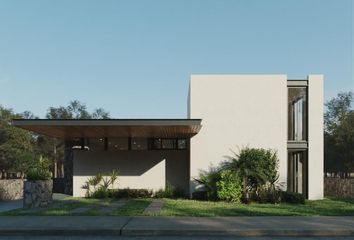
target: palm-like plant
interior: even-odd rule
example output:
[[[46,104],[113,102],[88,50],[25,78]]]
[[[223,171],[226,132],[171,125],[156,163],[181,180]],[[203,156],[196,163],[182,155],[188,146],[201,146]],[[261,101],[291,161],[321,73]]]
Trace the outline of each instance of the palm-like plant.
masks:
[[[81,188],[86,190],[86,194],[85,195],[86,197],[90,197],[91,193],[90,188],[91,185],[90,185],[89,181],[87,181],[84,183],[85,184],[81,186]]]
[[[117,181],[118,177],[118,171],[114,169],[110,174],[110,180],[112,187],[113,190],[114,188],[114,183]]]
[[[102,178],[102,174],[99,173],[99,174],[88,179],[88,183],[92,186],[93,186],[95,191],[96,191],[97,187],[100,183],[101,182],[103,177]]]
[[[208,171],[201,171],[199,172],[199,176],[198,178],[194,178],[194,180],[205,187],[207,194],[207,198],[211,200],[216,200],[217,198],[217,187],[216,183],[220,180],[221,176],[221,169],[214,167],[210,166]]]

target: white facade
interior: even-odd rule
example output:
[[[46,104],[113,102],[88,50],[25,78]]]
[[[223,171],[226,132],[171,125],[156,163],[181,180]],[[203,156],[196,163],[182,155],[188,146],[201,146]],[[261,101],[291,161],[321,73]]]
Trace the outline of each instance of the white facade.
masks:
[[[89,178],[94,176],[98,173],[104,174],[112,172],[113,169],[118,171],[118,178],[115,187],[122,189],[124,188],[139,189],[147,189],[155,191],[165,188],[166,181],[175,186],[188,191],[188,170],[189,160],[188,151],[179,151],[171,150],[167,151],[145,150],[140,150],[134,151],[130,150],[114,151],[86,151],[74,150],[73,167],[73,197],[85,197],[86,191],[82,187]]]
[[[308,199],[323,199],[324,182],[323,184],[324,179],[323,175],[324,171],[324,147],[323,124],[323,75],[309,75],[308,82],[308,90],[309,94],[308,101],[309,108],[308,113],[308,123],[309,127],[308,140],[309,148],[308,152],[309,158],[308,164],[309,170],[308,184],[309,190]]]
[[[210,167],[216,167],[234,152],[238,152],[243,147],[271,149],[276,151],[279,159],[279,175],[278,186],[284,190],[302,193],[310,199],[323,199],[323,75],[311,75],[305,80],[288,80],[286,75],[191,75],[188,97],[188,119],[91,119],[87,120],[77,119],[68,120],[58,119],[36,119],[14,120],[14,126],[66,141],[64,162],[65,180],[65,192],[77,196],[84,196],[86,191],[82,187],[90,177],[111,172],[116,169],[119,173],[118,188],[142,188],[156,191],[165,187],[167,183],[190,195],[199,187],[194,180],[202,170],[208,171]]]
[[[279,184],[283,189],[287,189],[288,175],[288,85],[286,75],[191,75],[188,98],[188,118],[202,118],[202,127],[199,133],[191,139],[190,156],[190,173],[191,179],[190,190],[191,194],[197,186],[193,180],[201,170],[207,170],[211,166],[216,166],[225,160],[225,156],[232,155],[231,149],[237,152],[239,148],[245,147],[266,148],[276,150],[279,160]],[[323,199],[323,77],[319,75],[310,75],[308,81],[308,199]]]

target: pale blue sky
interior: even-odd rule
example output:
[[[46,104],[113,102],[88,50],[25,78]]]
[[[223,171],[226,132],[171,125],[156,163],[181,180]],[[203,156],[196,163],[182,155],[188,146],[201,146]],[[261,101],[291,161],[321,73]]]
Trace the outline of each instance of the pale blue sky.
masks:
[[[96,107],[102,107],[110,111],[112,118],[186,118],[188,82],[190,74],[246,74],[277,73],[288,74],[289,78],[306,78],[308,73],[325,74],[325,99],[332,97],[339,91],[354,90],[353,31],[353,5],[351,0],[218,0],[210,1],[204,0],[98,1],[79,0],[37,1],[0,0],[0,104],[19,112],[28,110],[43,118],[49,106],[65,105],[71,100],[77,99],[87,104],[90,110]]]

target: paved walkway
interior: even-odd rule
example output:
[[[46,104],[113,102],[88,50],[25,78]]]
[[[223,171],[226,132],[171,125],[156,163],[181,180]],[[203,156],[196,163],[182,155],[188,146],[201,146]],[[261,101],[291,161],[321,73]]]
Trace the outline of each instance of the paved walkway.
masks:
[[[153,199],[149,206],[145,209],[143,213],[146,215],[158,215],[160,212],[164,204],[164,201],[161,199]]]
[[[60,217],[48,216],[18,216],[14,217],[8,216],[2,216],[0,219],[0,235],[70,235],[74,234],[87,235],[112,235],[135,236],[235,236],[239,237],[260,236],[290,236],[294,237],[307,236],[350,236],[354,237],[354,217],[217,217],[213,218],[179,217],[109,217],[97,216],[93,217],[81,216],[64,216]]]

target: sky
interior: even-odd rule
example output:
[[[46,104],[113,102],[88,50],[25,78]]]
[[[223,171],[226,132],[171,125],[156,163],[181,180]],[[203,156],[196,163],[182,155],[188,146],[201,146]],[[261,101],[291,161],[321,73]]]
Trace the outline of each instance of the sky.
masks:
[[[102,106],[115,118],[186,118],[188,85],[191,74],[287,74],[289,79],[306,79],[308,74],[325,74],[325,101],[331,98],[341,91],[354,91],[354,25],[353,21],[354,3],[350,0],[158,0],[103,0],[55,0],[51,1],[0,0],[0,105],[18,112],[28,110],[43,119],[49,106],[65,105],[76,99],[87,104],[89,111]]]

